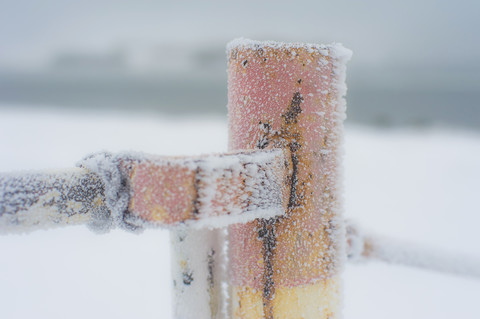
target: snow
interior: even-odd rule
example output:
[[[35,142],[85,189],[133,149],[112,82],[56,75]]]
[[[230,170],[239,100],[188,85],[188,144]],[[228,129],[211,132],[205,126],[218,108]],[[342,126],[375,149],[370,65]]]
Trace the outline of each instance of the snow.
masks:
[[[480,256],[478,225],[480,220],[477,201],[480,176],[480,135],[476,132],[451,131],[446,129],[404,130],[383,130],[349,127],[346,136],[346,215],[353,219],[368,233],[383,235],[392,238],[470,256]],[[479,318],[480,312],[475,304],[480,292],[480,281],[467,277],[461,277],[401,266],[395,266],[372,262],[361,264],[348,265],[344,278],[345,288],[345,318]]]
[[[325,56],[329,56],[340,61],[341,64],[345,64],[352,56],[352,51],[343,47],[343,45],[339,43],[333,43],[328,45],[308,43],[289,43],[274,41],[259,41],[243,38],[238,38],[229,42],[226,47],[227,56],[229,56],[232,50],[240,48],[256,48],[269,47],[275,49],[284,48],[292,52],[293,57],[295,53],[294,49],[302,48],[307,49],[309,53],[316,51]]]
[[[345,204],[347,216],[355,220],[367,232],[469,255],[480,256],[478,224],[478,193],[480,177],[480,133],[453,131],[438,128],[425,130],[382,130],[359,127],[346,127]],[[169,318],[172,314],[169,233],[162,230],[148,230],[138,236],[119,230],[103,235],[95,235],[83,225],[19,235],[0,236],[0,249],[2,256],[0,267],[0,318]],[[86,154],[102,150],[113,152],[131,150],[163,155],[188,155],[225,151],[227,146],[227,127],[225,118],[180,118],[126,115],[86,114],[62,114],[45,111],[2,111],[0,118],[0,171],[71,167]],[[480,291],[480,280],[417,269],[372,262],[359,264],[348,264],[344,275],[345,295],[345,318],[479,318],[480,312],[476,304]]]

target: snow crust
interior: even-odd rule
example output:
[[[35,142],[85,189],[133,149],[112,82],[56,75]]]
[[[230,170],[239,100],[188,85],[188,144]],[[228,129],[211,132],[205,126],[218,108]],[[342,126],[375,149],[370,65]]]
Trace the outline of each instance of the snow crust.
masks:
[[[289,50],[300,49],[298,48],[306,49],[309,53],[318,52],[325,56],[329,56],[344,64],[352,57],[352,51],[344,47],[339,43],[334,43],[326,45],[324,44],[302,43],[289,43],[274,41],[257,41],[241,37],[231,41],[227,44],[226,49],[227,56],[229,56],[232,50],[244,48],[251,49],[257,49],[265,47],[276,49],[283,48]]]
[[[282,189],[284,188],[282,176],[275,176],[275,173],[283,173],[283,168],[278,165],[283,162],[283,152],[279,150],[269,150],[261,152],[243,153],[233,156],[216,157],[208,156],[201,160],[198,164],[200,171],[199,177],[205,187],[200,188],[199,195],[202,210],[200,214],[206,217],[189,224],[194,227],[199,228],[207,226],[211,228],[219,228],[236,223],[243,223],[258,218],[268,218],[283,214],[283,198]],[[234,175],[242,176],[245,180],[245,188],[241,199],[246,203],[241,208],[233,204],[226,207],[229,214],[217,216],[210,213],[215,210],[212,206],[218,194],[218,190],[213,186],[217,186],[215,181],[222,178],[226,171]]]
[[[344,126],[344,122],[347,116],[347,105],[345,97],[347,93],[346,77],[347,63],[351,58],[353,54],[351,50],[344,48],[341,44],[333,43],[330,49],[333,54],[333,73],[336,75],[332,77],[332,88],[337,97],[331,101],[336,104],[334,108],[333,118],[335,123],[333,127],[333,135],[336,140],[336,146],[335,150],[336,154],[335,160],[336,174],[335,185],[337,200],[333,210],[335,213],[332,222],[335,226],[336,232],[332,235],[336,237],[335,242],[340,253],[335,257],[339,260],[337,264],[339,274],[343,273],[346,262],[345,258],[346,254],[346,227],[344,219],[344,213],[345,209],[344,204],[345,200],[344,179],[345,181],[344,170],[345,142],[344,137],[345,131]]]

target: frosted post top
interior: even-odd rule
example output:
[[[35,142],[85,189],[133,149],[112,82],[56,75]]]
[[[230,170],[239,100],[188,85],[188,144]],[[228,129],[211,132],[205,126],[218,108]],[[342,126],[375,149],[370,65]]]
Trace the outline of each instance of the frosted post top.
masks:
[[[317,52],[324,56],[329,56],[337,60],[342,60],[344,63],[351,59],[352,51],[346,48],[340,43],[332,43],[327,45],[323,44],[301,43],[289,43],[273,41],[258,41],[242,38],[237,38],[228,43],[226,47],[227,56],[229,56],[231,52],[236,49],[250,50],[267,49],[273,49],[275,50],[284,49],[289,51],[298,49],[305,50],[309,53],[313,53]]]

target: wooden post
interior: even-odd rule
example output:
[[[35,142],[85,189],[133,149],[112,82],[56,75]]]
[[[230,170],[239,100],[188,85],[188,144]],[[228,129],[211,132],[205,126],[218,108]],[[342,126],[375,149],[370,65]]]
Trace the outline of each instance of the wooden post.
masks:
[[[165,183],[171,190],[173,185],[189,185],[180,192],[176,190],[169,192],[185,199],[188,191],[194,195],[192,200],[186,201],[196,208],[195,215],[212,215],[209,220],[225,225],[254,219],[249,217],[250,213],[273,216],[282,213],[282,207],[286,207],[286,203],[283,199],[287,196],[284,185],[287,178],[283,165],[284,159],[284,152],[276,150],[268,152],[248,152],[228,157],[215,156],[214,161],[201,165],[190,163],[191,173],[195,173],[195,183],[171,183]],[[172,262],[172,271],[174,291],[174,314],[176,319],[195,319],[224,318],[225,295],[222,290],[222,283],[226,282],[225,269],[225,256],[224,251],[225,229],[193,229],[189,227],[179,227],[171,232]],[[168,176],[173,180],[179,180],[179,174],[172,171],[175,167],[169,166]],[[165,210],[170,211],[178,204],[178,200],[173,200]],[[163,189],[155,196],[164,202],[165,193]],[[145,183],[139,183],[138,193],[142,193]],[[157,203],[149,197],[146,203],[151,206]],[[159,177],[152,176],[153,184],[158,183]],[[189,225],[196,225],[201,222],[197,220]],[[153,210],[149,206],[146,212]]]
[[[290,169],[288,205],[284,216],[258,220],[244,224],[229,226],[230,283],[231,297],[230,313],[233,318],[340,318],[341,300],[341,280],[340,275],[345,253],[344,248],[345,234],[342,217],[341,192],[340,150],[345,114],[345,103],[342,97],[345,93],[345,64],[352,53],[340,45],[287,44],[272,42],[259,42],[241,39],[230,43],[227,48],[228,68],[229,150],[280,148],[286,150],[289,156],[284,165]]]
[[[225,257],[223,251],[222,244],[224,237],[222,230],[204,229],[193,229],[190,227],[178,227],[170,232],[171,246],[171,260],[172,270],[174,307],[174,319],[199,319],[222,318],[223,304],[225,301],[222,291],[222,283],[225,279],[223,275],[224,273],[224,261]]]

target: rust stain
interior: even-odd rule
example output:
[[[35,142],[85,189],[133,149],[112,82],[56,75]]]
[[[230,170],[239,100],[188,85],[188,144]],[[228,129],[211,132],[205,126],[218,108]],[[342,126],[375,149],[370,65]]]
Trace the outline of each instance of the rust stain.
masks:
[[[270,219],[260,219],[258,222],[261,226],[258,232],[258,238],[263,241],[263,264],[265,269],[263,275],[263,305],[264,317],[267,319],[273,319],[273,312],[274,308],[272,302],[274,298],[275,294],[274,269],[274,264],[276,243],[275,226],[277,222],[277,218],[272,218]]]
[[[292,99],[290,106],[286,113],[281,116],[284,120],[284,126],[288,129],[289,124],[296,124],[297,122],[298,115],[302,112],[300,105],[303,101],[303,98],[300,92],[295,92]]]
[[[200,178],[200,169],[198,166],[195,171],[195,173],[193,187],[194,188],[193,192],[192,207],[193,205],[192,214],[192,219],[198,219],[200,202],[199,200]]]
[[[208,286],[208,293],[210,297],[209,305],[210,307],[210,313],[212,314],[212,318],[215,318],[217,313],[218,305],[218,301],[215,294],[215,281],[216,279],[214,275],[215,271],[215,250],[211,249],[207,256],[207,262],[208,274],[207,278]]]
[[[298,183],[298,172],[299,158],[297,152],[302,146],[302,137],[299,130],[296,126],[298,123],[298,118],[302,111],[301,105],[303,98],[300,92],[294,92],[291,102],[286,111],[282,116],[283,122],[280,131],[276,132],[272,132],[270,123],[260,123],[265,134],[257,141],[257,147],[263,149],[268,146],[286,148],[290,151],[290,159],[292,168],[289,183],[290,192],[286,215],[279,217],[268,219],[260,219],[257,221],[258,225],[258,238],[263,241],[263,259],[264,271],[262,280],[263,282],[263,305],[264,317],[268,319],[273,319],[274,309],[273,301],[275,296],[275,284],[274,275],[275,253],[277,240],[276,227],[284,218],[289,218],[293,210],[300,205],[297,189]]]

